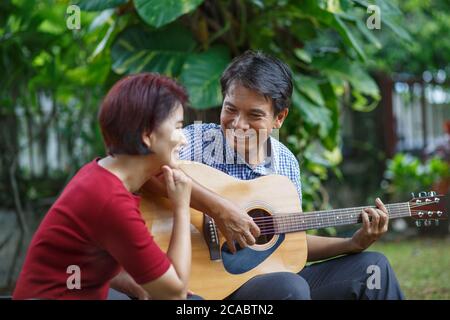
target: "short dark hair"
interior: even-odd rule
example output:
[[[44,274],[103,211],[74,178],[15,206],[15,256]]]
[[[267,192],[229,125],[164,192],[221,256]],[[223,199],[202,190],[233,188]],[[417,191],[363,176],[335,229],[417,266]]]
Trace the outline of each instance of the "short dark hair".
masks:
[[[275,115],[284,109],[290,106],[293,87],[291,70],[287,65],[278,59],[258,51],[248,51],[243,54],[234,58],[223,73],[220,81],[223,97],[226,95],[231,85],[237,82],[249,89],[254,90],[268,98],[270,98],[273,103]]]
[[[128,76],[118,81],[109,91],[103,100],[100,108],[98,117],[103,138],[108,154],[113,155],[118,154],[143,155],[152,153],[142,140],[142,133],[150,133],[158,127],[170,114],[175,108],[177,102],[184,106],[188,100],[188,96],[185,90],[172,79],[155,73],[142,73]]]

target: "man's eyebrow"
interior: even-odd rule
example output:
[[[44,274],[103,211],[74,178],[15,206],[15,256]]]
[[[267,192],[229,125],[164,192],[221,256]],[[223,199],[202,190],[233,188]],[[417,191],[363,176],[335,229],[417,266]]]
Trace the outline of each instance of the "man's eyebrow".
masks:
[[[228,101],[225,101],[225,105],[226,105],[233,106],[231,107],[237,108],[234,104]]]
[[[250,111],[250,112],[255,113],[261,114],[265,115],[266,113],[265,111],[258,108],[252,108]]]

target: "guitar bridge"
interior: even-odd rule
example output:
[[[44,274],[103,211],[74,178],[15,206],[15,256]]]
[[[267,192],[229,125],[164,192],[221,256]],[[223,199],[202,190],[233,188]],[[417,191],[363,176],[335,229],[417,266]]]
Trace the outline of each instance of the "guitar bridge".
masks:
[[[217,229],[214,220],[206,214],[203,214],[203,232],[204,238],[208,247],[210,256],[210,260],[221,260],[220,248],[220,244]]]

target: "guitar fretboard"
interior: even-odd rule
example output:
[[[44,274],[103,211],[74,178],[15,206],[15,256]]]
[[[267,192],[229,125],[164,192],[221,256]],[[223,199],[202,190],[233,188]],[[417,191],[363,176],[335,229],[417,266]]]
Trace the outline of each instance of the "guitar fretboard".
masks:
[[[303,231],[314,229],[362,223],[361,211],[365,208],[377,208],[374,206],[361,206],[363,207],[358,207],[342,209],[315,211],[307,213],[287,214],[274,214],[268,219],[263,221],[256,219],[262,234],[285,233]],[[410,206],[408,202],[385,205],[389,215],[389,219],[392,219],[411,216]]]

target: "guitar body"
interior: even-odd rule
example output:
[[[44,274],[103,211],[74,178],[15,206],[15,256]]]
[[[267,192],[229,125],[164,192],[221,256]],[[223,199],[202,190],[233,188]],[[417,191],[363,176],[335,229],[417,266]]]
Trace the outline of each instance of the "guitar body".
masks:
[[[191,208],[192,266],[189,289],[206,299],[223,299],[237,289],[248,280],[257,275],[280,271],[298,272],[303,268],[306,262],[307,254],[306,233],[302,232],[264,236],[258,238],[257,243],[253,246],[238,250],[234,255],[229,252],[224,238],[216,228],[214,222],[205,223],[204,214]],[[236,179],[220,171],[205,165],[193,162],[182,162],[181,169],[195,181],[225,198],[230,200],[253,216],[269,216],[275,213],[301,212],[301,205],[295,186],[286,176],[272,175],[246,181]],[[141,202],[141,212],[154,239],[163,250],[167,251],[171,236],[173,217],[170,203],[167,199],[144,193]]]

